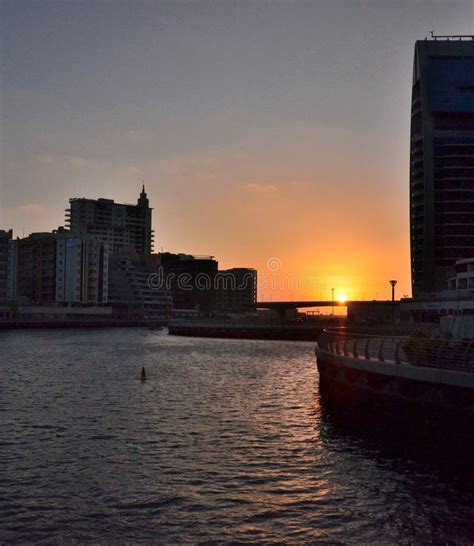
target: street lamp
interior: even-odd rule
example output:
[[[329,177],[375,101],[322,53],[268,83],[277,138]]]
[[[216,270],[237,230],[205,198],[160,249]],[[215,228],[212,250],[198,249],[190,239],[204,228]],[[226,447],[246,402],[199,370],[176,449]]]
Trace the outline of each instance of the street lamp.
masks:
[[[392,288],[392,326],[394,326],[395,322],[395,287],[397,283],[397,280],[390,280],[389,282]]]

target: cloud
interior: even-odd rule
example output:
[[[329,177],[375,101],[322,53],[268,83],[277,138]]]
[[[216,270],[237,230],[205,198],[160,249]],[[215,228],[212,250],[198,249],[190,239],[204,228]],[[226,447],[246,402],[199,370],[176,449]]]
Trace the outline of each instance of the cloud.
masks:
[[[34,203],[30,203],[32,204],[27,204],[21,205],[16,207],[16,210],[22,213],[37,215],[41,214],[46,210],[44,206],[40,204]]]
[[[289,182],[289,186],[296,189],[309,189],[315,187],[316,183],[315,181],[311,180],[293,180]],[[324,186],[328,184],[325,180],[323,183],[318,184]]]
[[[43,154],[38,154],[36,158],[38,162],[44,165],[63,165],[70,166],[76,168],[83,168],[89,165],[90,163],[88,160],[82,157],[73,155],[65,155]]]
[[[133,178],[143,178],[145,174],[143,169],[138,166],[137,164],[133,163],[129,163],[122,166],[117,170],[117,174],[120,178],[124,178],[128,179]]]
[[[130,130],[126,131],[126,137],[133,142],[141,143],[145,143],[152,142],[154,136],[152,132],[143,130]]]
[[[242,189],[253,192],[264,193],[274,193],[279,191],[279,190],[275,185],[269,184],[265,184],[249,183],[242,186]]]
[[[69,165],[79,168],[83,168],[89,165],[89,161],[82,157],[76,156],[65,156],[65,158]]]
[[[40,154],[36,156],[37,161],[43,164],[52,164],[55,162],[55,158],[53,155],[49,154]]]
[[[211,156],[201,156],[192,155],[188,156],[179,156],[161,159],[158,162],[158,168],[163,175],[175,179],[181,179],[187,181],[206,184],[215,182],[225,174],[219,160],[215,157]]]

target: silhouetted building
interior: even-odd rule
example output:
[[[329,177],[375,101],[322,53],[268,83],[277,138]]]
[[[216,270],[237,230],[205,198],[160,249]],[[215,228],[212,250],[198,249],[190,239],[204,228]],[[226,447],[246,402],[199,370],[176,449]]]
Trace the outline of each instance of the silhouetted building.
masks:
[[[158,322],[165,322],[171,318],[172,304],[171,293],[163,287],[157,286],[153,279],[154,272],[146,268],[140,262],[137,254],[132,247],[126,247],[110,255],[109,260],[109,302],[113,307],[115,315],[121,318],[138,319],[148,319]]]
[[[56,236],[52,233],[34,233],[25,238],[17,240],[18,256],[17,291],[17,295],[21,300],[29,303],[42,304],[55,303],[56,259]]]
[[[449,39],[437,39],[417,41],[415,45],[411,115],[410,181],[411,270],[413,295],[441,290],[447,286],[446,268],[458,260],[474,257],[474,39],[466,40],[454,37]]]
[[[395,320],[398,321],[400,317],[400,302],[393,303],[390,301],[377,301],[364,301],[348,302],[347,307],[347,318],[349,322],[363,323],[373,325],[391,324],[392,320],[392,313],[395,312]]]
[[[453,265],[448,268],[448,290],[467,290],[472,291],[471,296],[474,296],[474,257],[467,259],[456,261]]]
[[[9,242],[8,260],[7,267],[7,301],[15,301],[17,294],[18,261],[18,240],[14,240],[13,237]],[[11,235],[13,230],[10,230]]]
[[[144,186],[136,205],[115,203],[112,199],[102,199],[95,200],[83,198],[70,198],[70,208],[66,210],[66,224],[72,233],[79,234],[88,234],[107,245],[112,253],[126,246],[132,246],[138,254],[151,254],[153,246],[152,213]]]
[[[216,310],[226,312],[252,312],[257,301],[257,272],[255,269],[243,268],[234,268],[232,269],[219,271],[215,279],[216,297]]]
[[[12,239],[12,231],[6,231],[0,230],[0,304],[5,303],[8,298],[8,269],[9,261],[10,243]]]
[[[108,299],[108,245],[96,240],[90,235],[74,235],[70,232],[60,228],[56,235],[57,240],[56,263],[56,303],[69,303],[89,305],[107,303]]]
[[[171,289],[174,309],[198,309],[202,312],[206,313],[215,309],[215,297],[214,280],[217,273],[218,263],[213,256],[195,256],[183,254],[174,254],[166,252],[159,254],[158,266],[162,268],[165,284]]]

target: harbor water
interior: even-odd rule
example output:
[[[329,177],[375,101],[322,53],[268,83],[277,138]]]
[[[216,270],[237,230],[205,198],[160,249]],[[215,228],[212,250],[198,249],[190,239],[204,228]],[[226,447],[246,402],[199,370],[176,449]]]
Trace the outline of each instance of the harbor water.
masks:
[[[102,330],[8,331],[0,332],[0,419],[2,434],[0,449],[0,542],[96,543],[123,542],[190,543],[202,542],[329,543],[472,543],[474,539],[474,477],[470,456],[466,464],[452,446],[408,445],[398,431],[373,432],[369,422],[361,428],[335,418],[320,399],[313,343],[176,337],[139,328]],[[472,453],[472,445],[459,446],[462,452]],[[139,380],[142,367],[146,369],[147,381]]]

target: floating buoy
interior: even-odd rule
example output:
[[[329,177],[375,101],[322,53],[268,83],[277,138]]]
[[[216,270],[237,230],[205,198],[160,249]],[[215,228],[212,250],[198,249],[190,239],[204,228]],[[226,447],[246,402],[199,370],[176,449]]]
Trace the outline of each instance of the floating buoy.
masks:
[[[141,380],[143,381],[147,380],[146,372],[144,367],[142,367],[141,376]]]

